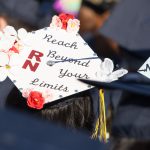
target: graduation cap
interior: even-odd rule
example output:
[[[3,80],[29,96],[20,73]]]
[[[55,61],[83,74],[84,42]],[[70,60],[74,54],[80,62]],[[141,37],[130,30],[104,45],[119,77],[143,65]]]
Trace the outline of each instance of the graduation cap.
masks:
[[[134,1],[127,0],[123,1],[123,0],[119,2],[114,9],[110,17],[106,23],[103,27],[100,32],[107,37],[111,38],[121,45],[121,46],[126,48],[132,51],[143,50],[149,50],[150,46],[149,41],[149,32],[148,27],[149,29],[149,17],[150,12],[149,7],[148,8],[150,2],[146,0],[132,0]],[[141,10],[140,12],[138,11]]]
[[[149,112],[150,101],[149,103],[150,91],[150,80],[147,78],[137,73],[131,74],[133,73],[128,73],[125,77],[117,81],[114,81],[110,83],[108,83],[97,81],[92,80],[78,79],[81,81],[85,83],[90,84],[99,88],[115,90],[114,89],[124,90],[123,95],[121,101],[120,101],[112,123],[112,129],[111,134],[116,138],[132,138],[140,140],[150,140],[150,131]]]
[[[27,105],[34,109],[42,109],[45,104],[49,103],[80,92],[93,88],[93,86],[82,83],[76,79],[78,78],[89,79],[94,79],[98,78],[103,81],[110,82],[116,80],[120,77],[127,73],[127,70],[121,69],[114,71],[114,65],[111,59],[106,58],[103,62],[98,57],[81,37],[78,33],[80,22],[71,15],[62,13],[58,16],[54,16],[51,23],[49,27],[28,33],[25,29],[19,29],[17,32],[13,27],[7,26],[0,34],[1,39],[0,44],[0,80],[4,80],[8,76],[27,100]],[[101,89],[100,94],[104,108],[104,104],[103,92]],[[106,132],[105,123],[102,129]],[[98,130],[96,128],[96,136]],[[102,117],[105,113],[104,111]],[[105,137],[106,140],[106,134]]]
[[[150,127],[149,118],[149,96],[150,96],[149,92],[150,88],[149,79],[143,78],[139,73],[140,73],[148,77],[149,77],[149,58],[144,64],[138,71],[138,73],[133,74],[135,75],[132,80],[124,79],[110,83],[106,83],[98,81],[94,81],[82,80],[84,82],[89,84],[94,85],[100,88],[109,89],[122,89],[123,91],[127,91],[125,95],[123,95],[123,100],[121,100],[114,118],[112,128],[112,132],[113,136],[120,138],[121,137],[134,138],[143,140],[146,139],[150,139],[150,130],[149,125]],[[149,57],[149,52],[150,45],[149,40],[149,33],[148,26],[150,9],[149,8],[149,1],[145,0],[132,0],[134,1],[126,0],[122,0],[114,9],[111,16],[103,27],[100,32],[107,37],[111,38],[115,41],[122,47],[131,52],[135,56],[139,56],[145,58]],[[127,75],[126,76],[130,75],[130,73]]]
[[[78,93],[92,88],[92,86],[89,86],[78,81],[76,78],[83,78],[87,79],[93,76],[95,76],[96,68],[101,62],[97,55],[93,52],[87,44],[80,36],[78,33],[79,27],[80,22],[71,15],[67,14],[61,14],[58,16],[53,16],[50,26],[43,29],[27,33],[25,29],[20,29],[17,31],[12,27],[8,26],[4,29],[3,34],[1,31],[0,64],[0,80],[4,80],[8,76],[16,86],[23,95],[23,97],[28,98],[30,93],[40,98],[40,102],[35,103],[40,105],[36,107],[34,104],[29,102],[28,105],[33,108],[40,109],[42,108],[44,104]],[[89,71],[93,69],[93,72]]]

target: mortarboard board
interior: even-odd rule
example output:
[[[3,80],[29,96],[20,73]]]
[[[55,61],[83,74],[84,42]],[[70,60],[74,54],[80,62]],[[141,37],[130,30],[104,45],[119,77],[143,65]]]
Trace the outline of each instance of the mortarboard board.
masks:
[[[132,78],[131,80],[129,79],[124,79],[116,81],[114,81],[110,83],[103,82],[92,80],[78,79],[81,81],[85,83],[90,84],[99,88],[110,89],[118,89],[126,91],[133,93],[144,95],[146,96],[150,96],[149,89],[150,91],[150,83],[149,79],[144,78],[143,82],[142,80],[138,81],[137,77],[137,75],[135,79]],[[142,78],[141,75],[138,75],[138,77]],[[129,75],[130,77],[129,73],[128,75],[125,76],[128,76]]]
[[[134,1],[126,0],[121,0],[116,6],[113,10],[111,15],[110,17],[103,27],[102,27],[100,31],[103,35],[112,39],[116,42],[121,46],[129,50],[130,51],[134,52],[138,51],[142,51],[141,54],[143,53],[143,50],[149,51],[150,47],[149,40],[149,17],[150,11],[148,5],[149,7],[150,2],[146,0],[132,0]]]
[[[13,27],[7,26],[0,34],[1,38],[0,53],[0,79],[3,80],[8,76],[16,86],[22,94],[23,97],[27,98],[27,105],[32,108],[37,109],[42,109],[45,103],[46,104],[80,92],[93,88],[93,86],[82,83],[77,80],[77,78],[89,79],[89,78],[93,79],[97,78],[102,81],[109,82],[116,80],[120,77],[127,73],[127,70],[121,69],[114,71],[114,66],[113,61],[107,58],[103,61],[93,52],[87,44],[80,36],[77,32],[78,32],[80,23],[74,16],[67,14],[62,13],[58,16],[54,16],[50,25],[50,27],[27,33],[26,29],[19,29],[17,32]],[[102,90],[100,95],[103,95]]]

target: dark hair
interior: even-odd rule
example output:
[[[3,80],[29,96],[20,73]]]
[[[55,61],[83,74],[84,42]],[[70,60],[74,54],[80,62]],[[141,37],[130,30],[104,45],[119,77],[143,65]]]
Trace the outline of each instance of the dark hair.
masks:
[[[91,98],[89,93],[88,91],[77,94],[74,96],[70,96],[57,101],[51,102],[53,103],[46,104],[42,110],[36,110],[32,109],[27,106],[26,101],[22,96],[20,92],[18,91],[16,87],[10,92],[10,93],[7,98],[6,103],[6,107],[14,108],[23,112],[27,112],[37,116],[39,116],[43,119],[49,120],[52,121],[63,124],[64,125],[67,127],[69,127],[77,129],[81,129],[81,128],[86,130],[92,132],[93,128],[94,117],[93,108],[92,98]]]
[[[100,15],[109,10],[110,10],[115,6],[116,2],[100,2],[96,4],[94,2],[85,0],[82,2],[82,6],[85,6],[90,8],[96,12],[96,13]]]

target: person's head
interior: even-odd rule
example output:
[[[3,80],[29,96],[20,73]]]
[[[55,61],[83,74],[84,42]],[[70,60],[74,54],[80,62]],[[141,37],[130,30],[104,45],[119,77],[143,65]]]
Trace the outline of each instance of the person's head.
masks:
[[[27,112],[31,114],[39,117],[45,120],[53,121],[57,123],[59,123],[66,126],[66,127],[70,127],[76,129],[83,129],[91,132],[93,128],[94,119],[93,106],[92,98],[88,92],[84,92],[76,95],[74,96],[70,96],[66,98],[60,99],[62,100],[55,101],[45,105],[43,109],[39,110],[32,109],[28,107],[26,103],[26,99],[22,97],[22,94],[18,91],[16,87],[10,92],[10,93],[7,98],[6,103],[6,107],[11,108],[18,110],[22,112]]]
[[[85,32],[94,32],[101,28],[106,20],[107,20],[110,14],[110,9],[113,7],[114,3],[112,2],[109,3],[100,1],[92,1],[85,0],[82,4],[80,10],[79,17],[81,24],[80,31],[82,32],[80,33]]]

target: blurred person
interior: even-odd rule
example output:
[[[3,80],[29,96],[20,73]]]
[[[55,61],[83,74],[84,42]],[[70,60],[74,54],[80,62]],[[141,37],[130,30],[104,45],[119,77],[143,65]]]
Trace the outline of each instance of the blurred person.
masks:
[[[105,36],[105,38],[108,38],[118,45],[121,59],[124,60],[125,63],[129,70],[134,71],[138,70],[142,63],[150,56],[150,52],[149,35],[149,24],[148,19],[149,21],[150,12],[147,3],[149,2],[145,0],[143,1],[139,0],[136,2],[138,6],[138,7],[129,6],[129,4],[128,0],[124,1],[122,0],[115,8],[112,14],[106,23],[99,32]],[[138,11],[138,9],[141,9],[141,12]],[[125,8],[129,7],[128,8],[128,9]]]
[[[93,34],[96,34],[97,32],[103,25],[108,18],[110,14],[110,9],[113,7],[114,3],[110,2],[105,2],[105,0],[101,1],[101,0],[100,1],[88,0],[84,0],[82,3],[80,10],[79,18],[81,22],[80,32],[82,36],[83,33],[83,35],[89,32]]]
[[[10,0],[4,1],[6,0],[1,0],[0,3],[0,14],[4,14],[2,15],[5,16],[6,21],[7,25],[9,25],[13,26],[17,29],[21,28],[25,28],[29,31],[34,30],[32,29],[37,29],[37,24],[38,18],[37,14],[39,6],[37,2],[34,0],[32,0],[28,1],[28,3],[24,0]]]
[[[110,15],[112,10],[117,2],[118,1],[112,0],[108,1],[104,0],[96,0],[98,1],[92,0],[84,0],[82,4],[80,9],[79,18],[81,22],[81,26],[80,33],[87,42],[89,46],[93,49],[100,58],[110,57],[114,61],[116,65],[119,61],[118,56],[118,49],[117,45],[110,40],[106,39],[103,35],[99,33],[99,31],[105,23],[106,22]]]
[[[108,58],[112,59],[115,65],[115,69],[118,67],[121,61],[120,56],[120,54],[118,50],[118,45],[110,39],[108,39],[102,35],[99,31],[104,26],[112,12],[115,6],[118,2],[119,1],[112,0],[108,1],[104,0],[84,0],[81,6],[79,16],[81,23],[81,28],[80,33],[88,44],[101,59]],[[106,90],[104,91],[105,95],[105,101],[107,117],[107,123],[108,131],[110,131],[111,126],[112,112],[111,114],[112,109],[114,110],[113,106],[115,108],[119,101],[121,96],[121,92],[117,90],[113,91],[109,90]],[[116,105],[114,106],[111,101],[115,101]]]
[[[145,78],[136,71],[140,68],[150,55],[150,45],[149,40],[150,33],[149,26],[150,8],[149,10],[150,1],[146,0],[132,0],[134,1],[126,0],[122,0],[115,8],[112,14],[105,25],[100,32],[106,37],[110,38],[117,43],[120,50],[120,56],[122,60],[121,63],[128,68],[129,72],[128,77],[128,83],[124,82],[124,86],[128,87],[128,89],[131,85],[134,89],[139,88],[140,92],[133,93],[125,92],[121,95],[121,98],[117,106],[112,123],[112,129],[111,133],[112,135],[112,139],[111,143],[113,148],[110,150],[121,150],[140,149],[145,150],[149,149],[150,139],[150,119],[149,121],[150,115],[150,96],[145,94],[141,94],[141,92],[150,89],[149,87],[150,83],[148,78]],[[116,105],[114,100],[112,101],[113,105]],[[133,84],[138,82],[138,86]]]
[[[0,31],[2,31],[7,25],[7,16],[3,14],[0,14]]]

